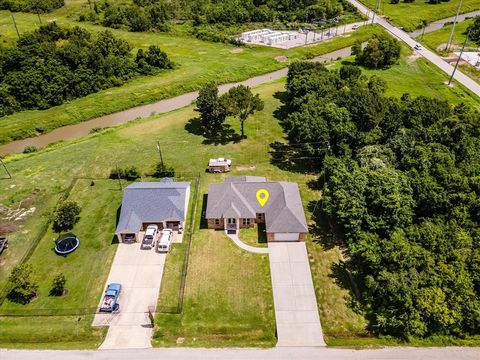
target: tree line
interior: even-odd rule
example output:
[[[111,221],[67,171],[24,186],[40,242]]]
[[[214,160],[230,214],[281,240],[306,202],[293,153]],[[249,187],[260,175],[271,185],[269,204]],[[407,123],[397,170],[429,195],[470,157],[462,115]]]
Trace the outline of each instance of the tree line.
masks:
[[[319,174],[319,183],[325,189],[323,199],[324,216],[328,217],[331,230],[347,250],[348,256],[345,265],[359,291],[358,300],[367,314],[371,328],[375,333],[405,338],[439,335],[460,337],[477,334],[480,327],[480,151],[480,131],[479,112],[461,104],[455,106],[443,100],[422,96],[414,98],[407,94],[399,98],[386,96],[386,83],[378,77],[363,75],[361,69],[352,65],[344,65],[338,70],[329,70],[317,63],[301,62],[290,65],[284,112],[288,114],[283,122],[291,146],[289,158],[302,158],[302,164]]]
[[[50,12],[56,9],[63,7],[65,4],[65,0],[0,0],[0,10],[9,10],[15,12],[28,12],[41,13]]]
[[[131,53],[132,49],[128,42],[117,38],[109,31],[104,31],[94,35],[81,27],[68,28],[60,27],[53,22],[39,28],[33,32],[22,35],[14,47],[4,49],[0,53],[0,116],[8,115],[18,111],[30,109],[46,109],[83,96],[111,87],[121,85],[131,78],[140,74],[150,74],[162,69],[169,69],[174,66],[166,54],[156,46],[151,46],[146,50],[140,49],[134,58]]]
[[[307,22],[337,18],[346,12],[357,12],[346,0],[301,0],[297,1],[283,0],[178,0],[135,0],[130,4],[119,3],[109,0],[103,0],[98,2],[94,2],[89,11],[80,15],[79,20],[96,22],[104,26],[115,28],[125,28],[131,31],[169,31],[174,21],[187,22],[192,25],[188,31],[199,39],[220,42],[233,42],[231,36],[239,32],[244,24],[253,23],[267,23],[300,24]]]

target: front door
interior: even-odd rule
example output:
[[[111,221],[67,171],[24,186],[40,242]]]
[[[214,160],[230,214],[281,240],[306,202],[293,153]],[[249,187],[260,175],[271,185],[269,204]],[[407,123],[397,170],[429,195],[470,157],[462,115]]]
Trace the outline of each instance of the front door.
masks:
[[[228,218],[227,221],[227,230],[230,231],[236,231],[237,227],[236,226],[236,219],[234,218]]]

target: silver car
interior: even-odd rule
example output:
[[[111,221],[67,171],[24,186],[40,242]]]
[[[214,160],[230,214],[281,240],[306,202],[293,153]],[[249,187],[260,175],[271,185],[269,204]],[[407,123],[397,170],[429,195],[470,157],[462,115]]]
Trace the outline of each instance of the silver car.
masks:
[[[158,226],[154,224],[150,225],[148,225],[147,229],[146,229],[142,244],[142,248],[145,249],[150,249],[154,248],[155,244],[155,240],[158,232]]]

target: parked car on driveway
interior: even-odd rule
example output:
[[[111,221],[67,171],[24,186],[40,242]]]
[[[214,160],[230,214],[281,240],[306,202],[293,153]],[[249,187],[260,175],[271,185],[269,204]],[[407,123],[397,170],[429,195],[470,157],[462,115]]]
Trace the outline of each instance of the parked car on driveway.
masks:
[[[356,24],[352,26],[352,30],[357,30],[359,27],[360,29],[360,25],[358,24]]]
[[[146,229],[142,244],[142,248],[146,249],[150,249],[154,248],[155,244],[155,240],[157,236],[158,230],[158,226],[154,224],[150,225],[148,225],[147,229]]]
[[[135,235],[133,234],[126,234],[123,239],[123,241],[128,243],[135,242]]]
[[[113,283],[109,284],[103,298],[100,308],[100,312],[110,312],[117,311],[119,308],[118,300],[121,290],[121,284],[116,283]]]
[[[160,252],[169,252],[171,242],[172,234],[172,230],[170,229],[164,229],[160,238],[157,243],[157,251]]]

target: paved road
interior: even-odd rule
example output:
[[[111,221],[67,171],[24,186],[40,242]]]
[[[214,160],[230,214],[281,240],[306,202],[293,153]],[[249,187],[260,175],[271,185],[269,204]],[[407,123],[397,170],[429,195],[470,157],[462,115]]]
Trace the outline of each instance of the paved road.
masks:
[[[377,23],[393,35],[411,47],[418,43],[410,37],[409,34],[391,24],[381,17],[375,16],[375,23]],[[423,49],[417,52],[434,64],[447,74],[451,75],[453,71],[453,67],[446,62],[440,57],[433,52],[427,49]],[[480,85],[470,78],[461,72],[457,70],[454,78],[456,80],[478,96],[480,96]],[[347,0],[360,11],[372,18],[372,11],[356,0]]]
[[[480,348],[462,348],[458,347],[440,348],[417,348],[393,347],[381,349],[360,350],[323,348],[292,348],[278,347],[271,349],[202,349],[180,348],[148,349],[105,351],[40,351],[16,350],[6,351],[0,350],[0,359],[5,360],[109,360],[130,360],[134,359],[151,360],[207,360],[211,359],[218,360],[222,359],[235,360],[341,360],[452,360],[478,360],[480,356]]]
[[[140,243],[128,244],[121,243],[118,247],[108,278],[107,284],[114,282],[122,283],[122,292],[119,301],[121,311],[117,314],[96,314],[92,326],[110,326],[107,335],[100,349],[120,349],[147,348],[151,347],[151,341],[152,331],[148,314],[149,307],[153,312],[157,303],[166,255],[157,253],[153,250],[140,250]]]
[[[278,340],[277,347],[286,347],[325,346],[317,305],[316,297],[313,285],[309,261],[305,242],[270,242],[268,246],[269,250],[269,259],[274,301]]]
[[[435,31],[440,29],[447,23],[451,23],[455,20],[455,16],[451,16],[453,17],[450,17],[438,20],[431,23],[425,28],[425,33],[427,33]],[[474,11],[467,13],[458,15],[458,21],[460,22],[472,17],[479,16],[480,14],[480,10],[476,10],[478,11]],[[409,33],[409,34],[412,38],[416,38],[416,37],[421,35],[423,31],[423,29],[419,29],[414,31]],[[447,42],[447,39],[444,41]]]

